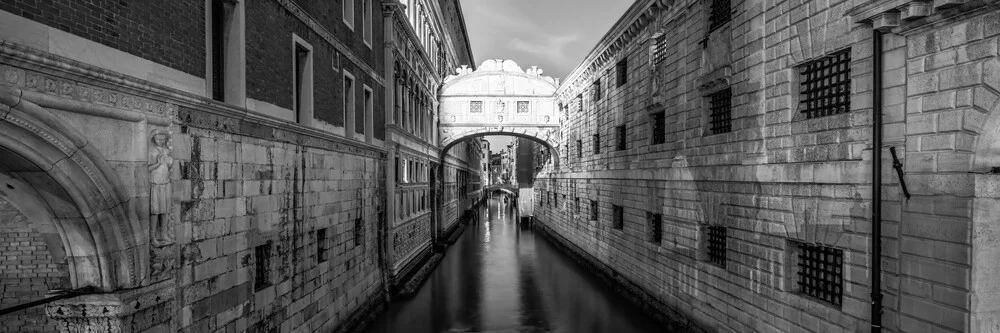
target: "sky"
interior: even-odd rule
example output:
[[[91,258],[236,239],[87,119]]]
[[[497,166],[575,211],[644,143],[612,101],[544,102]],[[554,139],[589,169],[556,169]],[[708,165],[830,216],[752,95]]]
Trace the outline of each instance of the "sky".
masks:
[[[476,64],[480,64],[487,59],[512,59],[524,69],[536,66],[543,70],[543,75],[563,80],[574,69],[633,2],[633,0],[460,0]],[[487,136],[492,147],[504,147],[512,140],[511,136]]]
[[[633,2],[633,0],[461,0],[462,7],[473,52],[477,65],[488,59],[512,59],[524,69],[536,66],[544,71],[543,75],[563,80],[574,69]]]

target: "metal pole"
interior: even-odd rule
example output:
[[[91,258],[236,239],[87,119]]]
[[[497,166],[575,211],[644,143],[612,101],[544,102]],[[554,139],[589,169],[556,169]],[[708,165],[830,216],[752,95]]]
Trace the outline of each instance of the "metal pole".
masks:
[[[872,269],[871,273],[871,333],[881,333],[882,296],[881,289],[881,204],[882,140],[882,32],[878,30],[873,30],[873,132],[872,181],[872,222],[871,245],[872,249],[871,264]]]

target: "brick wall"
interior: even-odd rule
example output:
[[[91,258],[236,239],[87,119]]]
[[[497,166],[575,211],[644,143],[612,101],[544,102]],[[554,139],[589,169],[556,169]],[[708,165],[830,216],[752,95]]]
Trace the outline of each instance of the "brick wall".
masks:
[[[0,241],[4,255],[0,259],[0,291],[2,295],[0,306],[4,308],[25,303],[43,298],[50,290],[70,288],[69,275],[65,262],[57,262],[51,254],[45,237],[49,236],[49,241],[59,241],[58,235],[53,232],[44,236],[38,229],[37,221],[32,221],[22,214],[4,198],[0,198]],[[58,332],[55,322],[50,321],[44,312],[44,307],[40,306],[3,316],[0,329],[7,332]],[[60,242],[54,244],[60,246]]]
[[[191,55],[205,55],[205,8],[203,0],[184,0],[160,2],[99,0],[93,1],[56,0],[0,0],[0,9],[52,27],[199,77],[205,77],[205,57]]]

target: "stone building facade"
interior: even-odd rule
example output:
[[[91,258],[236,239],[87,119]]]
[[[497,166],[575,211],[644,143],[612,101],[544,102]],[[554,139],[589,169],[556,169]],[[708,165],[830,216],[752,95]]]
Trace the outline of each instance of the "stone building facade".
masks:
[[[385,55],[390,45],[398,45],[391,28],[400,9],[396,1],[186,0],[162,2],[96,1],[21,1],[0,3],[0,183],[0,215],[5,258],[0,264],[4,308],[74,289],[86,293],[4,318],[3,331],[162,331],[207,332],[345,331],[357,326],[385,305],[394,284],[390,243],[395,203],[390,194],[399,141],[393,110],[395,56]],[[455,152],[449,162],[467,167],[470,180],[479,173],[476,155]],[[441,72],[435,67],[431,75],[414,76],[430,89]],[[451,69],[462,63],[455,53],[447,53]],[[467,44],[448,47],[470,54]],[[422,144],[435,146],[434,136],[426,136]],[[434,150],[429,165],[443,159]],[[427,122],[427,132],[436,132],[435,122]],[[416,52],[429,54],[420,43]]]
[[[882,110],[881,239],[882,328],[891,332],[999,332],[996,237],[1000,205],[997,200],[1000,117],[998,112],[1000,7],[990,1],[885,1],[637,0],[556,92],[561,103],[561,167],[548,164],[536,178],[534,216],[546,233],[655,311],[709,332],[867,332],[871,325],[874,113]],[[900,159],[900,177],[893,168],[893,152]]]

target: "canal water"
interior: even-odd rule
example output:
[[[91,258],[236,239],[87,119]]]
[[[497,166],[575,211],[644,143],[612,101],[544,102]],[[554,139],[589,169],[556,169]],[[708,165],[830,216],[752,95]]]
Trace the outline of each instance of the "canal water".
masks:
[[[480,210],[481,221],[470,225],[457,243],[448,249],[446,256],[413,298],[393,303],[386,312],[373,322],[370,333],[474,332],[563,332],[567,333],[604,332],[624,333],[665,331],[655,320],[642,314],[640,309],[615,293],[554,247],[540,235],[517,225],[510,206],[492,198],[487,209]]]

